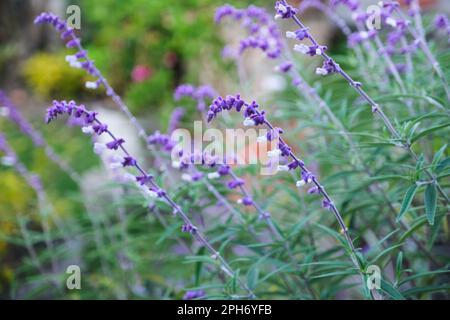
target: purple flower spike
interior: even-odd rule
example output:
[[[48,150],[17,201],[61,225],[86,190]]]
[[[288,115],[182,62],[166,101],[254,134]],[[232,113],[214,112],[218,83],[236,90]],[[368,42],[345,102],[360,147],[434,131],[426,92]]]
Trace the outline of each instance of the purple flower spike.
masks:
[[[243,54],[246,50],[251,48],[254,49],[259,48],[264,52],[268,58],[273,59],[280,57],[283,46],[280,33],[276,25],[272,20],[270,16],[265,9],[254,6],[250,6],[245,9],[237,9],[229,5],[226,5],[216,10],[216,22],[221,22],[224,17],[229,16],[236,22],[240,22],[241,26],[248,32],[247,37],[241,40],[239,44],[239,48],[235,54],[232,48],[228,47],[226,51],[228,56],[235,58],[239,55]]]
[[[125,140],[121,138],[114,140],[106,144],[107,148],[111,150],[116,150],[120,147],[121,147]]]

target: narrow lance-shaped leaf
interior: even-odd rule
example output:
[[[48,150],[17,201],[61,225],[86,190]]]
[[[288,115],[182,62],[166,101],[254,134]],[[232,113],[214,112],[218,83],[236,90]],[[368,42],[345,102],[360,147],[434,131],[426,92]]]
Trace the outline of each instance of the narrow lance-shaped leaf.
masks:
[[[417,191],[419,185],[415,184],[408,189],[403,200],[399,215],[397,217],[397,221],[401,221],[400,220],[403,216],[410,206],[413,199]]]
[[[426,216],[430,225],[434,225],[436,209],[437,200],[436,187],[434,183],[428,185],[425,191],[425,204]]]

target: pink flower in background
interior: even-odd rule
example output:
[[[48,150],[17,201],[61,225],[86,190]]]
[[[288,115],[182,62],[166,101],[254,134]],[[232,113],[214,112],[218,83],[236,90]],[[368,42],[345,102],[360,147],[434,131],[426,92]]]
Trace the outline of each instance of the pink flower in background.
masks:
[[[132,78],[133,82],[142,82],[149,78],[152,74],[153,73],[151,68],[145,65],[136,65],[133,69],[132,74]]]

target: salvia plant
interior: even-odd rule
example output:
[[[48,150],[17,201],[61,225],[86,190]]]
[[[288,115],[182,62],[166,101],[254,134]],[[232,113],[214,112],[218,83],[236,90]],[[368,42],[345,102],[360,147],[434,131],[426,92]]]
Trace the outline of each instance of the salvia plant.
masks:
[[[423,13],[418,0],[407,0],[403,6],[393,0],[375,4],[378,9],[370,11],[358,0],[304,0],[299,6],[280,0],[271,8],[222,6],[210,13],[219,30],[233,35],[220,54],[235,70],[218,76],[230,84],[180,84],[174,91],[174,106],[169,122],[153,131],[144,119],[136,117],[94,63],[75,30],[53,13],[41,13],[34,23],[54,27],[71,53],[65,57],[68,65],[85,71],[94,80],[85,82],[86,88],[105,93],[129,124],[143,148],[137,152],[103,119],[102,110],[88,109],[79,101],[56,101],[45,112],[45,131],[81,129],[91,147],[82,152],[96,154],[103,169],[95,175],[95,187],[85,189],[91,183],[86,174],[71,167],[63,152],[56,152],[44,135],[25,118],[4,92],[0,91],[1,119],[17,128],[79,187],[68,199],[79,204],[77,212],[61,214],[58,204],[61,197],[49,179],[42,179],[29,163],[21,161],[17,136],[6,130],[0,132],[1,167],[24,180],[23,188],[32,190],[37,202],[29,204],[34,215],[16,211],[17,233],[1,235],[8,243],[25,248],[22,267],[17,270],[8,297],[206,299],[416,299],[449,298],[449,173],[448,141],[450,120],[449,57],[450,23],[446,15]],[[262,133],[246,151],[254,154],[265,148],[271,175],[260,174],[260,165],[231,163],[229,158],[206,149],[180,148],[175,133],[199,124],[208,129],[253,129]],[[343,47],[325,46],[303,15],[310,10],[318,10],[346,41]],[[66,289],[66,266],[76,264],[82,269],[83,289],[75,292]],[[282,88],[262,90],[258,77],[268,77],[282,84]],[[66,117],[66,129],[58,128],[55,120]]]

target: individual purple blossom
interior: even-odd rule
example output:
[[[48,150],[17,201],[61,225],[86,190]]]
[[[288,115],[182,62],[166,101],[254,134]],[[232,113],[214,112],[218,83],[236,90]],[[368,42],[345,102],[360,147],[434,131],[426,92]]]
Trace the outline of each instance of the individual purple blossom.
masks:
[[[122,164],[123,167],[134,167],[136,164],[137,163],[135,159],[130,156],[125,156],[123,161]]]
[[[194,291],[187,291],[183,297],[183,300],[192,300],[201,298],[205,297],[205,291],[203,290],[196,290]]]
[[[285,19],[292,18],[296,13],[297,12],[295,8],[285,3],[280,2],[282,1],[277,1],[275,4],[275,10],[276,12],[275,19],[280,18]]]
[[[191,224],[183,224],[181,230],[183,231],[181,232],[190,233],[195,233],[197,230],[197,228]]]
[[[121,138],[117,139],[115,139],[112,141],[107,143],[106,145],[108,149],[112,150],[116,150],[120,147],[121,147],[125,140]]]
[[[448,29],[450,25],[447,16],[446,16],[442,14],[438,14],[440,15],[436,15],[434,22],[435,27],[439,29],[446,30]]]
[[[244,181],[242,179],[238,178],[239,179],[234,179],[230,181],[229,181],[227,185],[229,189],[235,189],[239,187],[244,185]]]
[[[105,124],[97,124],[93,126],[93,131],[98,135],[100,135],[108,130],[108,126]]]
[[[253,206],[254,204],[254,203],[251,197],[247,197],[247,196],[243,198],[238,200],[238,203],[243,204],[245,206]]]
[[[284,62],[277,67],[279,71],[284,72],[282,73],[286,73],[288,72],[292,69],[293,65],[291,62],[287,61],[285,62]]]

